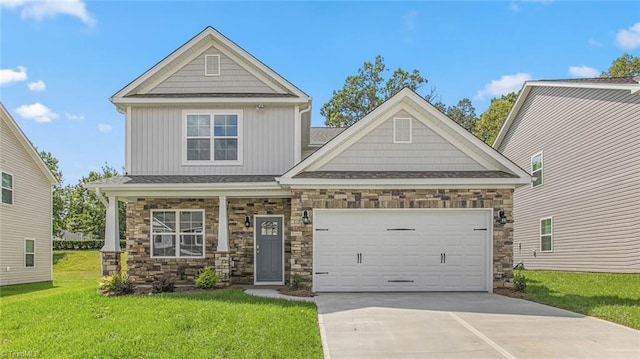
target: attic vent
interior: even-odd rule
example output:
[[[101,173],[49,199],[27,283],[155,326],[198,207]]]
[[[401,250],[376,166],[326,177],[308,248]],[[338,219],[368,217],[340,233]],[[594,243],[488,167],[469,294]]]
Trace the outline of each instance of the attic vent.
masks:
[[[219,76],[220,74],[220,55],[206,55],[205,58],[205,76]]]
[[[412,122],[411,118],[393,118],[393,143],[412,143],[412,133],[411,124]]]

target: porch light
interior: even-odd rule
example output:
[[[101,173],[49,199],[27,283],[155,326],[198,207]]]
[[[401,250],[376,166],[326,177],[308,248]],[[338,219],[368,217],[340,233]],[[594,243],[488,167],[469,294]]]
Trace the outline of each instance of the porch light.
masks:
[[[307,210],[304,210],[302,216],[302,220],[305,225],[310,223],[310,219]]]
[[[247,214],[247,216],[245,216],[244,224],[246,228],[249,228],[251,225],[250,218]]]
[[[505,214],[504,210],[500,210],[499,213],[499,223],[502,224],[506,224],[507,222],[507,218]]]

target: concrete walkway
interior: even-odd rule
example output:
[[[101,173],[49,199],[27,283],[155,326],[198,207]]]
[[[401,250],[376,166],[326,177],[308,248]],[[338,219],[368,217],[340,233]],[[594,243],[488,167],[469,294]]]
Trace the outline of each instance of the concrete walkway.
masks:
[[[304,297],[290,296],[281,294],[275,289],[260,289],[253,288],[249,289],[246,289],[244,292],[250,295],[262,297],[281,299],[296,301],[314,302],[314,297]]]
[[[533,358],[640,358],[640,332],[620,325],[535,303],[486,293],[362,293],[350,294],[320,294],[315,297],[318,308],[321,335],[326,358],[336,359],[343,358]]]

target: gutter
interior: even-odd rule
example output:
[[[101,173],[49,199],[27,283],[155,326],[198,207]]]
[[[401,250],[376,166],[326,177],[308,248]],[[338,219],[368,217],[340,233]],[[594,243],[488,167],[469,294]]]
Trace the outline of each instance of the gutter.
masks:
[[[104,197],[101,192],[100,187],[95,187],[95,191],[97,196],[101,203],[102,203],[106,206],[104,207],[108,207],[108,203],[106,199]]]

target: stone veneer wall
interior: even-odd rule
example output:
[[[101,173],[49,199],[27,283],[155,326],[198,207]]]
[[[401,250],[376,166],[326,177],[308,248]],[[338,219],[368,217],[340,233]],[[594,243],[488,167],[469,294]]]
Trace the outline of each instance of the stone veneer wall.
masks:
[[[504,286],[506,282],[511,282],[513,262],[512,254],[513,234],[513,189],[482,189],[430,190],[426,189],[416,190],[343,190],[321,189],[292,189],[291,210],[291,272],[301,274],[305,282],[311,283],[312,279],[313,237],[313,217],[310,224],[306,225],[302,224],[302,211],[307,209],[311,218],[313,208],[494,208],[493,235],[493,279],[494,287]],[[507,224],[502,225],[497,220],[498,210],[504,210],[508,220]]]
[[[291,211],[290,207],[291,203],[290,199],[286,198],[267,198],[263,199],[255,198],[230,198],[227,209],[229,221],[229,243],[232,263],[231,268],[231,279],[232,283],[248,284],[254,284],[254,230],[255,220],[254,215],[284,215],[283,227],[282,232],[284,236],[285,248],[284,247],[285,275],[285,279],[289,279],[291,250],[289,236],[290,230],[289,226]],[[250,216],[251,225],[248,229],[244,225],[245,216]]]
[[[101,251],[101,264],[102,276],[110,276],[116,274],[121,274],[121,252]]]

